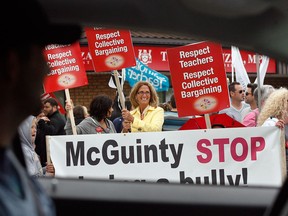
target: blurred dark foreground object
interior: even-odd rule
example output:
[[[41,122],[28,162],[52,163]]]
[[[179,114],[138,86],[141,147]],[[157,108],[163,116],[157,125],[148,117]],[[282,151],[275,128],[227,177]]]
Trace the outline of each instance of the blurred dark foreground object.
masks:
[[[6,13],[1,13],[0,17],[3,22],[1,26],[1,31],[6,33],[1,36],[5,42],[3,45],[12,47],[18,46],[25,43],[32,44],[48,45],[51,44],[60,44],[65,45],[73,43],[80,39],[82,31],[81,27],[77,25],[71,24],[54,24],[49,21],[47,16],[42,8],[39,3],[35,0],[29,0],[23,1],[18,0],[14,1],[9,1],[5,2],[5,7],[14,12],[8,12],[18,17],[9,18]]]
[[[79,179],[54,179],[40,178],[40,182],[48,192],[55,202],[56,206],[57,215],[82,215],[84,210],[93,215],[93,212],[105,212],[105,215],[116,215],[122,212],[126,215],[155,216],[163,215],[168,216],[182,215],[211,216],[219,215],[224,216],[263,216],[266,209],[273,201],[278,192],[279,188],[273,187],[231,187],[224,186],[175,184],[127,182],[108,181]]]

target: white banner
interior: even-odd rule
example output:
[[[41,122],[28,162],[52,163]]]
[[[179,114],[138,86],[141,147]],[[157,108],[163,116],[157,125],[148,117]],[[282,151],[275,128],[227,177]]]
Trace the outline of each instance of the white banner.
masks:
[[[283,170],[283,151],[281,154],[281,130],[275,127],[257,127],[251,128],[212,129],[202,130],[193,130],[116,134],[75,135],[57,136],[49,136],[48,139],[50,144],[51,158],[55,167],[57,177],[82,178],[93,178],[109,180],[121,180],[151,182],[163,182],[195,184],[235,185],[248,186],[252,185],[281,186],[283,178],[286,173],[286,166]]]

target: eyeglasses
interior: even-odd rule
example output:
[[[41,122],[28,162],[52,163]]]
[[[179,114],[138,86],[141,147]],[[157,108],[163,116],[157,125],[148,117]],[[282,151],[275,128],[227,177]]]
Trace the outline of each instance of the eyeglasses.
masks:
[[[247,97],[250,93],[252,96],[252,93],[246,92],[247,93],[245,93]]]
[[[246,91],[244,90],[239,90],[239,94],[241,94]]]
[[[141,91],[136,93],[139,95],[145,95],[143,94],[147,95],[150,95],[150,92],[146,91],[148,92],[145,92]]]

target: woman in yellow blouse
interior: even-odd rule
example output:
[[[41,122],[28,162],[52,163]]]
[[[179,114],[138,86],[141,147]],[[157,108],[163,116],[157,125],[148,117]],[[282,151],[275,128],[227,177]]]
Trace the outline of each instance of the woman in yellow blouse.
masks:
[[[132,123],[131,128],[131,132],[153,132],[162,131],[162,127],[164,122],[164,109],[158,106],[159,102],[158,96],[154,87],[148,82],[143,81],[139,81],[132,89],[130,95],[130,101],[133,108],[131,111],[124,109],[122,111],[122,116],[124,120],[128,120]]]

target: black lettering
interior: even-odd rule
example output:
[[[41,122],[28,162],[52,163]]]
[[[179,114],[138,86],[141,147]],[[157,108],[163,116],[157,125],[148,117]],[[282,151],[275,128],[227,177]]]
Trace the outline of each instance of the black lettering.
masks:
[[[187,177],[186,179],[184,171],[180,171],[180,183],[182,184],[186,184],[186,183],[190,184],[194,184],[193,180],[191,179],[193,178]]]
[[[154,162],[158,162],[157,151],[157,149],[155,145],[151,145],[151,146],[146,145],[144,146],[145,156],[145,162],[150,162],[150,159],[149,152],[152,151],[153,161]]]
[[[122,146],[121,149],[122,157],[122,161],[124,164],[133,163],[135,162],[134,155],[134,150],[133,146],[129,146],[129,152],[127,157],[127,153],[126,151],[127,147],[126,146]]]
[[[107,140],[103,145],[102,151],[103,157],[104,162],[107,164],[114,164],[118,162],[119,160],[119,152],[116,150],[111,150],[111,155],[114,156],[110,159],[108,156],[108,149],[110,146],[115,147],[119,146],[118,145],[118,143],[114,140]]]
[[[160,178],[162,179],[158,179],[157,182],[158,183],[169,183],[169,180],[164,178]]]
[[[80,141],[78,142],[77,143],[76,150],[76,154],[75,152],[73,144],[73,142],[66,142],[66,156],[67,154],[66,161],[66,166],[71,166],[71,159],[72,157],[73,164],[74,166],[78,166],[79,157],[80,155],[80,165],[84,165],[84,141]]]
[[[163,140],[161,140],[159,147],[159,148],[161,152],[161,157],[163,162],[168,162],[169,160],[169,159],[166,154],[166,150],[168,149],[168,145],[166,143],[164,138]]]
[[[97,154],[100,153],[99,149],[95,147],[91,147],[87,152],[87,160],[90,165],[96,165],[101,161],[99,160],[101,159],[97,158],[94,160],[92,160],[92,154],[93,152]]]

